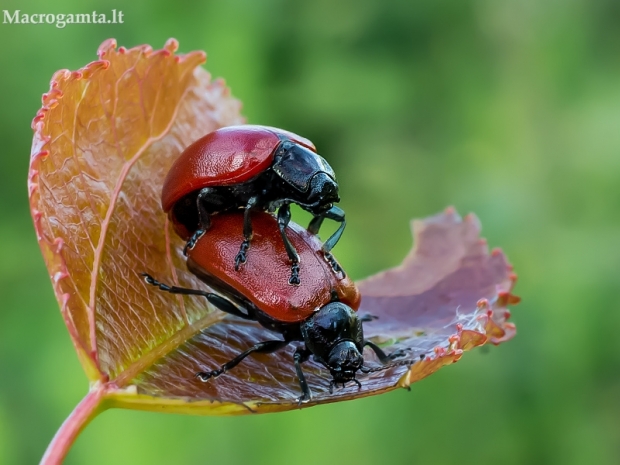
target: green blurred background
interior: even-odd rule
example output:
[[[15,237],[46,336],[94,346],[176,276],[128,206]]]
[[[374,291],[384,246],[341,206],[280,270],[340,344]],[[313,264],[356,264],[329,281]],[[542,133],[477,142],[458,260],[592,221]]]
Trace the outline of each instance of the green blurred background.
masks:
[[[620,261],[620,3],[616,0],[397,0],[288,2],[281,0],[176,1],[90,2],[66,0],[30,2],[7,0],[1,8],[29,13],[78,13],[124,11],[124,25],[0,25],[0,138],[3,148],[0,160],[0,451],[0,464],[36,464],[62,421],[87,391],[87,384],[62,321],[34,234],[27,203],[26,179],[32,133],[29,126],[54,71],[61,68],[75,69],[95,59],[97,46],[109,36],[126,46],[148,43],[159,49],[170,36],[180,40],[180,53],[202,48],[210,54],[206,67],[215,76],[223,76],[243,103],[248,122],[285,127],[313,140],[338,173],[349,226],[336,252],[352,276],[358,279],[400,262],[410,247],[408,219],[436,213],[448,205],[479,215],[490,245],[504,248],[520,276],[516,291],[524,300],[513,312],[518,337],[501,347],[467,353],[462,361],[401,392],[281,414],[229,418],[180,416],[117,410],[105,412],[82,433],[68,457],[67,464],[237,464],[341,463],[620,464],[620,370],[618,290]]]

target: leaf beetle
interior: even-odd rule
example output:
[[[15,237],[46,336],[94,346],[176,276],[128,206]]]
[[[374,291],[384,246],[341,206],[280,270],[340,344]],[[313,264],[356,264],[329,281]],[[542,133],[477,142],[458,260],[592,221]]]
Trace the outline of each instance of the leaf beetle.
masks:
[[[253,232],[250,212],[256,210],[277,211],[279,229],[290,264],[289,284],[300,285],[298,253],[286,235],[286,228],[291,218],[290,204],[295,203],[314,215],[307,230],[317,235],[324,219],[328,218],[340,223],[338,229],[323,243],[322,252],[336,271],[343,272],[329,253],[340,238],[346,225],[344,211],[333,204],[339,202],[338,186],[333,169],[316,151],[314,144],[305,138],[285,130],[265,126],[241,125],[221,128],[202,137],[186,148],[172,165],[164,181],[161,200],[163,209],[168,215],[176,231],[187,243],[186,250],[191,249],[202,234],[210,228],[211,215],[231,210],[244,209],[243,239],[237,253],[233,258],[236,271],[245,263]]]
[[[332,378],[329,387],[331,393],[335,385],[352,381],[361,386],[355,375],[359,371],[365,372],[378,371],[364,366],[363,350],[366,346],[373,350],[383,364],[382,369],[397,365],[411,365],[411,361],[388,364],[391,359],[404,354],[400,350],[388,355],[371,341],[364,339],[362,323],[373,317],[359,317],[357,313],[361,298],[355,283],[347,277],[335,272],[324,258],[321,243],[314,235],[292,222],[287,225],[287,235],[299,254],[306,282],[303,286],[288,286],[281,278],[289,273],[277,219],[265,212],[253,212],[252,217],[254,228],[253,246],[255,250],[241,270],[235,271],[233,258],[237,252],[245,215],[235,213],[226,213],[213,217],[209,235],[199,238],[187,254],[187,268],[215,292],[171,286],[157,281],[150,275],[143,273],[147,283],[167,292],[178,294],[203,296],[218,309],[240,318],[256,321],[264,327],[281,334],[282,339],[264,341],[254,345],[214,370],[196,372],[196,377],[205,382],[230,370],[252,353],[272,353],[296,341],[304,342],[294,353],[293,361],[302,392],[299,403],[311,400],[311,393],[300,365],[311,357],[330,371]]]

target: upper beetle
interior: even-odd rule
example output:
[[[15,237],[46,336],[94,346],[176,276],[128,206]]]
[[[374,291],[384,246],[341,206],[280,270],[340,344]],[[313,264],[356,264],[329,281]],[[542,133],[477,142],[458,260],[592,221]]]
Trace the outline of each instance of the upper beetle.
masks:
[[[308,227],[310,233],[317,234],[324,219],[328,218],[339,222],[340,226],[322,246],[322,252],[336,271],[342,272],[329,253],[341,236],[346,225],[344,211],[333,205],[339,201],[338,186],[333,169],[317,152],[312,142],[296,134],[280,129],[264,126],[242,125],[221,128],[202,137],[185,149],[172,166],[165,179],[162,191],[162,207],[173,223],[176,231],[187,242],[186,251],[194,246],[195,242],[210,226],[212,214],[230,210],[245,209],[243,228],[243,239],[233,259],[236,271],[245,262],[252,235],[251,210],[278,211],[277,216],[280,233],[290,262],[290,284],[299,284],[299,255],[287,237],[285,231],[291,217],[289,204],[295,203],[314,215]]]
[[[254,229],[253,246],[255,250],[241,271],[234,271],[233,259],[238,249],[243,216],[234,212],[214,217],[209,235],[198,239],[194,247],[188,251],[187,268],[217,293],[166,285],[145,274],[148,283],[173,294],[201,295],[220,310],[244,319],[257,321],[263,326],[282,335],[282,339],[265,341],[251,347],[215,370],[198,372],[196,376],[204,382],[235,367],[252,352],[271,353],[295,341],[303,341],[304,345],[297,348],[294,354],[294,362],[302,392],[299,402],[311,399],[311,394],[300,365],[311,356],[331,371],[330,393],[334,385],[353,381],[360,385],[355,376],[358,371],[368,372],[378,370],[363,367],[363,348],[368,345],[384,364],[402,353],[398,351],[388,356],[378,346],[363,337],[362,319],[356,312],[360,303],[360,294],[354,283],[347,277],[335,272],[324,259],[321,244],[314,235],[292,222],[287,227],[288,237],[299,253],[305,282],[304,286],[288,286],[282,278],[288,275],[289,268],[283,254],[284,245],[280,239],[279,228],[275,218],[265,212],[256,212],[253,216]]]

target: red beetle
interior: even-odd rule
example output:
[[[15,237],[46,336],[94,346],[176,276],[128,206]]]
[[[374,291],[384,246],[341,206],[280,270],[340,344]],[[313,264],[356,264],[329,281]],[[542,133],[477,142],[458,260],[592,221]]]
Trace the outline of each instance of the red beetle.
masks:
[[[322,251],[336,271],[342,272],[329,253],[341,236],[346,225],[344,212],[333,204],[339,202],[338,187],[333,170],[325,160],[316,153],[315,147],[309,140],[287,131],[265,126],[243,125],[222,128],[208,134],[187,147],[172,166],[165,179],[162,191],[162,207],[173,223],[176,232],[187,241],[186,251],[192,248],[200,236],[210,228],[211,215],[232,210],[245,209],[241,245],[232,259],[236,270],[245,262],[253,231],[250,212],[254,210],[278,211],[278,226],[290,264],[290,284],[299,284],[299,257],[295,248],[286,235],[286,227],[291,218],[290,204],[295,203],[314,215],[307,230],[316,235],[324,219],[329,218],[340,223],[339,229],[322,245]]]
[[[301,257],[300,264],[307,282],[302,286],[290,286],[283,283],[282,277],[288,274],[288,264],[284,258],[284,246],[280,238],[278,222],[271,214],[256,211],[252,216],[254,227],[253,247],[255,251],[248,259],[242,270],[235,271],[233,261],[241,235],[243,216],[234,212],[215,216],[208,236],[198,239],[194,247],[188,251],[187,268],[217,293],[165,285],[144,273],[146,281],[162,290],[176,294],[201,295],[220,310],[244,319],[255,320],[268,329],[281,333],[284,339],[267,341],[256,344],[215,370],[198,372],[196,376],[204,382],[233,368],[252,352],[272,353],[295,341],[305,342],[295,350],[294,361],[302,392],[299,402],[308,400],[312,397],[300,366],[311,356],[331,371],[330,393],[336,383],[343,384],[351,380],[361,386],[355,377],[358,370],[366,372],[376,370],[363,367],[363,348],[368,345],[383,363],[403,353],[398,351],[388,356],[377,346],[363,337],[362,319],[356,313],[360,303],[360,294],[355,284],[347,277],[335,272],[324,257],[321,244],[314,235],[292,222],[287,226],[287,234]]]

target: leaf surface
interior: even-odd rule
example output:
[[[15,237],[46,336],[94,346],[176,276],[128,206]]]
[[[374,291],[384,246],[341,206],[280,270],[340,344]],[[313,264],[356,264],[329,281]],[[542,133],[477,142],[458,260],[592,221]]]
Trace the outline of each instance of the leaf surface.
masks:
[[[43,107],[32,122],[35,130],[29,178],[30,203],[38,238],[64,318],[90,380],[114,380],[129,369],[136,369],[187,325],[197,325],[211,313],[204,303],[190,299],[172,306],[168,300],[153,294],[137,276],[143,270],[188,285],[197,285],[196,280],[185,271],[179,248],[180,241],[173,238],[160,205],[161,185],[169,167],[185,146],[204,134],[222,126],[241,123],[239,102],[231,98],[222,80],[211,81],[209,74],[198,66],[206,60],[203,51],[174,56],[178,44],[171,39],[162,50],[154,51],[148,46],[117,50],[114,41],[105,41],[99,49],[100,59],[75,72],[58,71],[52,79],[50,91],[43,96]]]
[[[125,49],[109,40],[99,48],[100,59],[75,72],[57,71],[32,126],[35,130],[29,177],[29,195],[37,235],[66,324],[89,380],[104,389],[107,406],[202,414],[224,414],[277,411],[296,408],[299,386],[292,362],[293,346],[275,353],[250,356],[233,370],[205,384],[194,378],[195,372],[216,367],[257,342],[279,337],[257,324],[241,320],[210,308],[202,298],[173,296],[148,287],[137,273],[146,271],[162,281],[184,287],[205,288],[185,267],[181,239],[177,238],[160,207],[160,189],[170,164],[189,143],[218,127],[242,123],[238,105],[220,79],[215,81],[199,66],[206,59],[203,52],[175,55],[177,43],[171,39],[162,50],[154,51],[147,46]],[[411,366],[400,366],[359,376],[363,388],[352,385],[328,394],[329,372],[312,361],[304,366],[314,398],[308,405],[367,396],[406,386],[459,359],[464,351],[485,343],[499,343],[514,336],[514,326],[508,322],[507,305],[519,301],[511,293],[515,278],[501,251],[489,253],[474,216],[460,217],[449,209],[442,214],[414,223],[415,247],[401,266],[359,282],[363,297],[360,312],[378,317],[365,325],[365,335],[390,350],[403,349]],[[367,365],[379,365],[367,350]]]
[[[497,344],[511,338],[515,332],[514,325],[506,321],[510,314],[506,306],[518,302],[518,298],[510,294],[516,278],[503,253],[497,249],[489,253],[485,240],[479,237],[480,227],[477,219],[471,214],[462,220],[451,208],[442,214],[412,223],[416,246],[400,267],[383,272],[358,283],[362,294],[361,315],[370,314],[378,318],[364,325],[365,336],[390,350],[403,349],[413,365],[394,367],[387,370],[358,376],[362,389],[353,384],[329,394],[330,373],[318,364],[308,361],[303,367],[314,396],[309,405],[367,396],[407,386],[460,359],[464,351],[488,342]],[[134,382],[140,392],[148,395],[191,399],[199,406],[204,399],[241,402],[244,409],[258,412],[286,410],[296,406],[299,386],[293,367],[293,346],[275,353],[249,357],[231,371],[208,383],[203,383],[193,378],[198,366],[213,369],[257,342],[279,337],[254,323],[228,317],[198,334],[141,374]],[[366,365],[381,366],[370,350],[365,350]]]

